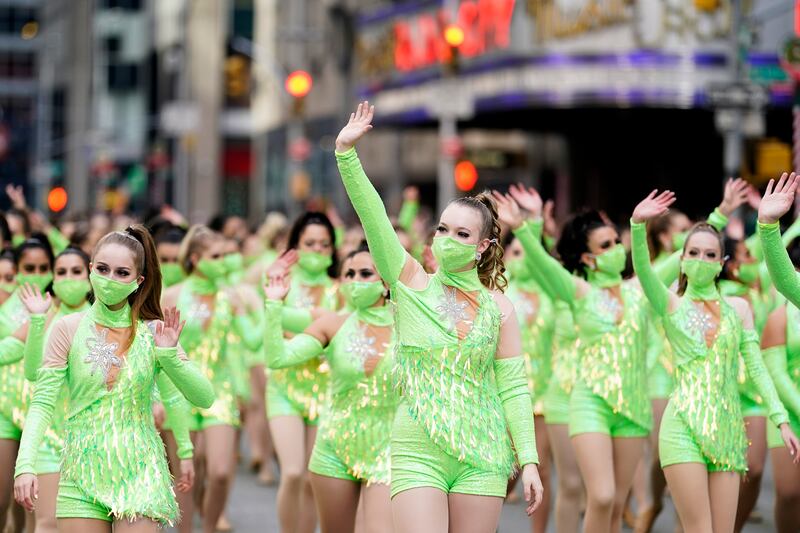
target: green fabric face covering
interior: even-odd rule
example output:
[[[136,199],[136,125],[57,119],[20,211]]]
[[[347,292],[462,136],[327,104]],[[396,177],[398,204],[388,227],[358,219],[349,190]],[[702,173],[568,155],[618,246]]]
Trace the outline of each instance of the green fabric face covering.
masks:
[[[685,296],[693,300],[710,300],[718,298],[718,291],[715,285],[715,280],[720,273],[722,268],[721,262],[712,262],[696,259],[684,259],[681,263],[681,270],[686,275],[688,283]]]
[[[176,263],[162,263],[160,267],[162,275],[162,280],[165,287],[170,287],[182,281],[186,277],[184,272],[180,265]]]
[[[208,259],[201,259],[197,265],[197,270],[207,278],[212,281],[216,281],[225,277],[227,273],[226,266],[223,259],[216,259],[212,260]]]
[[[332,264],[332,257],[315,252],[307,251],[298,251],[298,264],[300,268],[311,274],[320,274],[325,272]]]
[[[755,263],[744,263],[739,266],[738,273],[738,279],[744,283],[749,285],[753,283],[758,279],[759,275],[759,264],[754,262]]]
[[[344,283],[340,286],[340,290],[349,306],[356,310],[369,308],[374,305],[385,292],[385,287],[381,281],[375,281],[371,282],[356,282]]]
[[[448,236],[449,237],[437,237],[433,239],[432,252],[440,268],[447,272],[453,272],[458,271],[468,266],[471,262],[476,260],[477,245],[466,244],[459,241]]]
[[[9,293],[9,294],[13,292],[18,288],[18,284],[16,283],[0,283],[0,290]]]
[[[90,275],[90,281],[96,298],[106,306],[112,306],[120,303],[138,289],[138,285],[135,279],[129,283],[123,283],[100,275],[93,272]]]
[[[226,269],[229,274],[238,272],[244,269],[244,259],[241,253],[236,252],[226,255],[223,259]]]
[[[596,267],[598,271],[605,274],[618,275],[624,270],[627,257],[626,250],[622,244],[617,244],[605,252],[596,256]]]
[[[86,300],[87,295],[92,288],[90,282],[86,279],[62,279],[53,282],[53,290],[58,298],[65,304],[70,307],[76,307]]]
[[[13,235],[12,238],[12,244],[15,248],[25,242],[26,238],[24,235]]]
[[[17,282],[20,286],[24,286],[25,284],[29,284],[38,288],[42,293],[52,281],[53,277],[52,273],[48,273],[46,274],[17,274]]]

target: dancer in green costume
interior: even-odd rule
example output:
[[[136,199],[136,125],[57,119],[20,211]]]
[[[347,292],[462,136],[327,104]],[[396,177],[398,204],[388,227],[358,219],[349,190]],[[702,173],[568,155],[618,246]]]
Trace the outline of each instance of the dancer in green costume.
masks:
[[[366,101],[358,106],[336,140],[336,158],[345,188],[362,223],[377,270],[390,287],[396,307],[397,362],[396,379],[403,398],[396,415],[391,438],[391,493],[395,532],[496,531],[508,477],[517,463],[522,467],[522,481],[530,515],[541,503],[542,489],[538,474],[532,404],[525,374],[518,320],[511,302],[501,292],[505,285],[499,227],[493,201],[486,195],[455,200],[443,211],[432,245],[439,269],[431,276],[401,247],[379,196],[362,169],[354,145],[370,128],[374,110]]]
[[[165,307],[176,306],[186,319],[186,326],[181,333],[181,345],[185,348],[190,360],[194,361],[214,386],[215,400],[210,408],[194,409],[190,429],[202,442],[194,455],[199,489],[195,493],[202,510],[204,532],[214,532],[225,507],[233,479],[235,464],[236,429],[239,424],[239,410],[234,378],[240,371],[240,359],[232,354],[227,336],[234,332],[247,346],[257,346],[261,342],[259,330],[248,319],[238,298],[223,286],[227,271],[223,259],[225,242],[221,235],[203,226],[192,226],[181,245],[180,261],[188,276],[186,280],[168,289],[163,298]],[[191,495],[179,495],[180,510],[187,518],[181,528],[191,529],[191,522],[188,518],[194,514]]]
[[[316,436],[318,421],[328,387],[328,364],[318,356],[295,365],[271,371],[267,387],[267,408],[270,430],[278,457],[281,473],[277,499],[279,520],[282,531],[297,533],[313,533],[317,524],[313,495],[307,474],[307,466]],[[283,329],[293,334],[300,333],[326,310],[334,310],[339,306],[334,278],[338,272],[334,227],[325,214],[317,212],[306,212],[297,219],[290,230],[287,244],[288,254],[279,258],[276,265],[281,271],[291,264],[291,285],[282,313]]]
[[[346,300],[346,312],[329,312],[316,320],[302,333],[285,342],[281,322],[281,302],[290,288],[285,276],[274,273],[265,289],[267,295],[265,341],[270,367],[275,369],[295,365],[325,353],[331,367],[331,384],[329,402],[322,414],[318,434],[309,465],[322,531],[353,531],[360,496],[365,517],[364,530],[372,532],[392,532],[389,491],[390,473],[390,441],[391,429],[399,399],[394,389],[391,377],[394,347],[392,310],[387,299],[387,288],[378,275],[368,250],[364,246],[344,259],[340,289]]]
[[[661,461],[675,505],[686,533],[706,531],[733,531],[738,494],[739,474],[745,472],[747,443],[738,394],[739,356],[743,357],[749,374],[768,407],[771,422],[780,428],[785,445],[796,455],[800,444],[788,425],[788,418],[763,363],[749,305],[741,298],[720,296],[716,281],[722,268],[724,247],[720,233],[709,224],[696,224],[688,235],[681,260],[681,277],[677,294],[670,292],[651,268],[646,237],[646,222],[664,212],[674,201],[674,195],[667,190],[659,195],[654,191],[634,209],[632,220],[633,260],[638,277],[655,313],[661,317],[675,357],[675,388],[662,421],[660,444]]]
[[[4,471],[0,472],[0,524],[5,524],[13,483],[13,465],[16,460],[22,428],[20,412],[24,414],[27,404],[24,400],[29,397],[31,386],[25,379],[22,359],[24,355],[24,342],[27,335],[29,316],[20,298],[21,291],[17,288],[0,307],[0,400],[0,466]],[[52,251],[45,237],[26,239],[16,250],[18,287],[26,284],[34,286],[43,291],[51,284],[53,258]]]
[[[29,511],[34,509],[38,497],[37,458],[64,385],[68,388],[69,407],[64,428],[63,460],[56,507],[60,531],[91,532],[132,529],[155,532],[161,524],[174,523],[179,517],[163,447],[153,423],[151,400],[156,379],[161,383],[168,378],[190,402],[204,407],[213,402],[212,386],[176,346],[182,326],[179,313],[172,309],[163,314],[159,302],[161,283],[154,243],[144,226],[131,226],[124,232],[112,232],[98,242],[92,264],[91,282],[97,301],[90,309],[61,318],[53,325],[28,416],[16,468],[15,498]]]
[[[16,281],[16,258],[12,248],[7,248],[0,252],[0,305],[10,298],[13,292],[17,289],[18,285]]]
[[[762,336],[762,350],[764,361],[770,373],[781,400],[787,408],[791,427],[795,434],[800,433],[800,333],[800,310],[792,304],[785,303],[770,314]],[[797,494],[800,494],[800,476],[791,456],[785,449],[780,433],[770,424],[767,428],[767,440],[773,467],[773,477],[775,481],[775,525],[777,533],[790,533],[800,530],[800,508],[797,504]],[[794,246],[790,249],[793,264],[800,265],[800,247]]]
[[[180,247],[181,243],[186,234],[186,230],[177,226],[167,226],[162,228],[154,235],[154,239],[159,257],[159,261],[164,287],[164,289],[168,288],[179,283],[185,279],[186,274],[179,262]]]

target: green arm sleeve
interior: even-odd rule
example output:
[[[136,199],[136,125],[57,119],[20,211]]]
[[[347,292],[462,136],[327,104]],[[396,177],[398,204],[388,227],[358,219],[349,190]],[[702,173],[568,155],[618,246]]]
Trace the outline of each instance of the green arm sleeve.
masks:
[[[780,237],[779,223],[769,224],[758,223],[758,230],[766,261],[771,279],[777,290],[796,306],[800,306],[800,281]]]
[[[17,338],[13,336],[9,336],[0,341],[0,366],[9,365],[18,362],[24,358],[25,344]]]
[[[283,329],[292,333],[301,333],[314,321],[310,310],[306,309],[293,308],[285,306],[282,306],[281,313],[281,324]]]
[[[713,212],[709,215],[706,222],[719,231],[722,232],[730,220],[718,209],[720,208],[715,208]]]
[[[60,232],[57,228],[54,227],[49,230],[47,234],[47,238],[52,248],[54,255],[58,255],[60,253],[68,247],[70,243],[69,239]]]
[[[300,364],[322,354],[324,349],[320,342],[313,336],[301,333],[287,341],[283,337],[283,331],[281,327],[280,312],[281,303],[273,301],[266,301],[265,310],[264,345],[267,356],[267,366],[272,369],[286,368]]]
[[[33,397],[26,417],[25,428],[21,440],[15,470],[15,477],[27,473],[36,474],[36,462],[39,449],[45,433],[49,427],[60,390],[66,379],[66,368],[43,368],[40,372],[36,383]]]
[[[261,318],[257,313],[250,313],[245,315],[237,315],[234,320],[234,325],[238,334],[242,339],[244,346],[251,351],[256,351],[261,347],[263,340]]]
[[[531,269],[531,275],[534,280],[551,300],[557,299],[557,296],[547,277],[538,269]],[[524,225],[528,227],[528,231],[532,232],[531,238],[541,239],[543,227],[543,221],[540,217],[540,219],[526,221]]]
[[[155,347],[157,361],[160,367],[169,377],[172,382],[190,403],[201,408],[209,408],[215,400],[215,396],[212,384],[191,361],[181,359],[178,355],[177,347]]]
[[[753,257],[755,257],[759,261],[763,261],[764,257],[763,250],[758,234],[756,233],[745,239],[745,244],[748,249]]]
[[[189,432],[191,412],[191,406],[185,398],[164,372],[158,372],[157,377],[157,383],[162,403],[166,413],[166,417],[177,444],[177,454],[180,459],[189,459],[193,457],[193,447]]]
[[[769,418],[776,427],[788,421],[788,414],[780,400],[763,360],[759,344],[759,336],[753,329],[743,331],[739,346],[741,355],[744,359],[748,375],[756,386],[759,393],[764,400],[769,412]]]
[[[413,234],[413,224],[419,211],[419,201],[404,201],[398,215],[398,225],[409,234]]]
[[[787,363],[786,348],[784,344],[780,346],[774,346],[763,350],[762,353],[764,362],[772,379],[780,399],[787,408],[798,417],[800,417],[800,391],[795,384],[789,375],[787,369]]]
[[[337,162],[344,186],[355,210],[363,226],[368,244],[377,269],[384,281],[390,286],[397,282],[408,257],[398,238],[386,213],[382,200],[364,172],[354,147],[343,153],[336,153]]]
[[[245,368],[243,347],[241,344],[233,345],[228,341],[226,348],[226,360],[230,373],[230,378],[235,396],[245,400],[249,399],[250,393],[248,383],[245,382]]]
[[[30,316],[29,329],[24,349],[24,370],[26,379],[35,383],[39,370],[42,365],[44,352],[45,330],[46,316],[42,314],[35,314]]]
[[[662,353],[664,349],[664,343],[665,341],[658,329],[651,314],[650,322],[649,322],[647,330],[646,349],[646,367],[648,371],[652,370],[658,362],[658,358]]]
[[[544,235],[544,237],[543,237],[546,249],[550,252],[552,252],[555,247],[557,243],[555,239],[549,235]]]
[[[547,253],[531,224],[525,224],[513,232],[519,240],[525,252],[525,259],[532,266],[531,270],[540,270],[540,276],[546,279],[554,297],[572,303],[575,297],[576,287],[572,274],[566,271],[560,263]]]
[[[669,291],[655,272],[651,265],[646,232],[646,224],[631,222],[632,256],[634,269],[644,292],[650,302],[655,313],[661,316],[666,314],[669,302]]]
[[[523,356],[510,358],[496,359],[494,363],[495,378],[506,421],[516,452],[519,466],[539,463],[535,440],[534,417],[530,392],[528,388]]]

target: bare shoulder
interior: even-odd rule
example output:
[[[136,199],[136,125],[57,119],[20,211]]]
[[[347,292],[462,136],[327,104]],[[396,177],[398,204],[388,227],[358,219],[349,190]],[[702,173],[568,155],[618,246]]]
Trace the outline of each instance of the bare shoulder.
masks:
[[[748,301],[743,298],[736,296],[726,296],[725,301],[735,310],[737,314],[745,323],[745,325],[752,324],[753,319],[751,306]]]
[[[494,300],[501,312],[505,316],[509,316],[515,312],[515,309],[513,304],[509,297],[501,291],[497,290],[492,290],[491,293]]]

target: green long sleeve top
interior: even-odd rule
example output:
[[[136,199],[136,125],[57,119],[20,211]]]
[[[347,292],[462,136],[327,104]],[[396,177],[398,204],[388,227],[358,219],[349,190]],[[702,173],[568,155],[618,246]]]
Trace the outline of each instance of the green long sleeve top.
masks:
[[[380,197],[365,174],[354,148],[335,155],[345,189],[362,224],[378,272],[391,289],[396,308],[396,380],[402,394],[403,406],[421,425],[430,439],[446,453],[470,465],[505,474],[510,473],[515,462],[510,441],[514,442],[518,464],[538,463],[534,440],[532,407],[522,357],[495,359],[504,319],[514,315],[512,304],[502,311],[495,296],[480,284],[476,269],[464,272],[426,275],[422,266],[406,253],[395,234]],[[420,290],[407,286],[401,277],[404,268],[416,278],[428,280],[425,288]]]
[[[294,366],[321,356],[324,352],[330,367],[330,392],[327,406],[323,409],[317,438],[326,443],[344,460],[349,474],[368,483],[390,484],[390,443],[391,429],[399,400],[392,383],[393,352],[394,352],[392,311],[389,305],[354,311],[346,317],[325,348],[315,336],[302,333],[288,340],[284,339],[281,323],[281,303],[267,301],[265,315],[265,345],[268,349],[270,369]]]
[[[758,223],[758,230],[765,261],[767,265],[771,279],[776,289],[790,302],[796,306],[800,305],[800,282],[783,243],[781,239],[779,223],[768,224]]]
[[[784,344],[764,349],[763,354],[764,360],[779,396],[781,400],[796,420],[800,420],[800,310],[791,304],[786,304],[786,336]]]
[[[725,470],[745,471],[747,442],[742,418],[738,393],[738,368],[740,355],[744,360],[747,371],[768,406],[771,422],[778,426],[788,420],[787,414],[777,395],[760,353],[758,336],[754,330],[744,328],[739,314],[714,288],[709,296],[700,290],[693,291],[691,284],[675,310],[669,311],[669,292],[650,266],[645,224],[632,223],[633,264],[642,287],[657,314],[662,317],[667,337],[673,348],[675,364],[675,388],[670,401],[674,403],[677,413],[684,419],[706,456]],[[720,316],[715,336],[710,340],[708,335],[714,332],[715,325],[711,316],[694,302],[711,298],[719,302]]]

